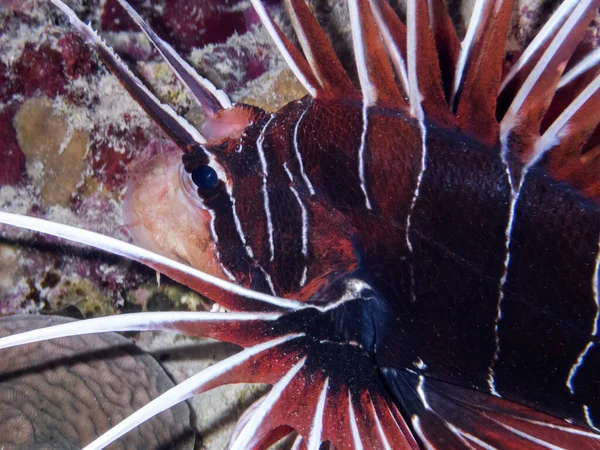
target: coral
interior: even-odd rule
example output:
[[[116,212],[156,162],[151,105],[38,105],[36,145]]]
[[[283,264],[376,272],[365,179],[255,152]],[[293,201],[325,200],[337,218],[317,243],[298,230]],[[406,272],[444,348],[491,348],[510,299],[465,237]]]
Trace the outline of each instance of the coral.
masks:
[[[39,189],[42,202],[48,205],[59,205],[65,207],[69,205],[72,193],[81,179],[86,163],[85,159],[88,143],[88,135],[84,132],[70,129],[66,120],[58,115],[53,115],[51,102],[46,97],[35,97],[26,101],[19,109],[14,118],[13,124],[17,134],[19,145],[27,160],[27,171],[35,188]]]
[[[0,397],[3,404],[11,406],[0,409],[0,447],[7,449],[56,448],[81,448],[95,437],[97,430],[106,430],[115,422],[128,415],[159,393],[173,386],[173,382],[153,358],[138,351],[124,337],[111,333],[46,342],[25,352],[18,348],[6,350],[0,364],[0,372],[3,376]],[[181,404],[152,419],[119,441],[123,448],[142,448],[149,449],[170,448],[180,450],[193,449],[193,438],[189,423],[189,410],[186,404]],[[68,322],[64,317],[35,317],[12,319],[0,318],[0,336],[42,327]],[[22,402],[14,402],[14,398],[21,398]]]

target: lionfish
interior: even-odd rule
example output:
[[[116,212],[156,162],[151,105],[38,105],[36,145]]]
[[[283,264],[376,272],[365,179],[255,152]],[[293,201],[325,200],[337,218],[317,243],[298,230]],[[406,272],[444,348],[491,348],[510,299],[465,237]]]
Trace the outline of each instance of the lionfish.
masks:
[[[0,348],[62,337],[110,331],[161,330],[234,342],[245,349],[180,383],[104,433],[85,449],[103,449],[143,422],[189,397],[228,383],[271,383],[272,389],[243,415],[229,444],[232,449],[261,449],[296,431],[295,449],[318,449],[325,442],[337,449],[496,448],[600,448],[600,372],[599,329],[600,147],[598,143],[600,96],[600,51],[576,53],[585,30],[597,12],[600,0],[565,0],[512,67],[503,75],[506,36],[513,5],[512,0],[476,0],[464,40],[458,40],[443,0],[407,0],[405,25],[385,0],[347,0],[359,86],[352,81],[304,0],[285,0],[301,51],[285,36],[259,0],[251,1],[285,60],[309,94],[272,114],[248,105],[231,103],[226,95],[200,76],[123,1],[119,1],[206,112],[207,122],[199,131],[153,95],[90,28],[59,0],[53,0],[131,94],[184,153],[155,155],[161,175],[137,174],[130,182],[125,211],[136,246],[84,230],[27,217],[0,212],[0,222],[71,240],[136,260],[209,297],[230,312],[140,313],[68,323],[1,338]],[[186,238],[200,243],[181,258],[192,266],[161,256],[169,237],[154,210],[161,182],[178,186],[169,206],[175,214],[190,214],[196,230]]]

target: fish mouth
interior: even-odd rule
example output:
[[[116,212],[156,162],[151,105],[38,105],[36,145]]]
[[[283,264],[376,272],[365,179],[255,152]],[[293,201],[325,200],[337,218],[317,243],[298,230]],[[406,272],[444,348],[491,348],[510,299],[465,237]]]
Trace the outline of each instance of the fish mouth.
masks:
[[[211,215],[203,206],[199,197],[193,192],[189,175],[182,170],[181,151],[171,143],[164,141],[153,141],[128,168],[127,191],[123,204],[123,217],[125,225],[136,245],[220,278],[228,280],[218,260],[215,244],[215,240],[211,231]]]

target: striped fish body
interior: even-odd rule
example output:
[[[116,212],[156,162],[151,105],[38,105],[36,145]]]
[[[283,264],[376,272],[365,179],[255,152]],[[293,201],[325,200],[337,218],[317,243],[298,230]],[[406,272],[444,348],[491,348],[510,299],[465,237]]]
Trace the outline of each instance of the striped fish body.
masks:
[[[368,110],[365,143],[360,147],[365,129],[361,103],[327,102],[307,98],[290,104],[275,114],[261,114],[240,140],[212,148],[233,180],[233,194],[246,241],[270,279],[254,268],[243,247],[230,207],[217,214],[216,225],[222,259],[239,280],[250,280],[254,288],[294,297],[313,301],[335,280],[360,273],[384,300],[391,317],[377,326],[382,334],[376,358],[379,367],[416,370],[417,360],[425,363],[424,375],[488,393],[492,388],[502,396],[584,424],[583,404],[600,414],[600,399],[593,380],[598,379],[599,356],[590,348],[581,361],[582,351],[595,342],[597,314],[597,273],[600,212],[596,204],[546,175],[541,168],[527,173],[511,218],[511,186],[499,147],[489,147],[444,124],[428,123],[424,145],[419,125],[402,110],[374,107]],[[270,207],[265,206],[262,183],[266,184]],[[189,170],[193,170],[193,155],[185,155]],[[422,151],[426,152],[426,168],[421,171]],[[363,178],[359,170],[361,156],[364,160]],[[273,255],[270,250],[269,235],[273,240]],[[510,235],[505,234],[512,219]],[[372,209],[364,206],[367,197]]]
[[[0,348],[96,331],[167,330],[233,342],[246,348],[178,386],[98,438],[89,448],[103,448],[160,410],[207,389],[229,383],[258,382],[273,384],[272,390],[246,412],[231,440],[232,449],[261,449],[296,430],[295,449],[317,449],[326,441],[339,449],[494,448],[599,448],[600,399],[598,362],[600,198],[598,146],[594,146],[600,102],[599,52],[569,61],[600,4],[598,0],[565,1],[507,75],[502,73],[506,33],[512,9],[512,0],[476,1],[466,37],[459,43],[442,1],[407,0],[406,27],[385,1],[349,0],[349,12],[360,91],[351,81],[310,10],[302,0],[285,1],[303,52],[284,36],[259,0],[251,0],[263,24],[309,95],[271,114],[245,105],[236,105],[193,71],[123,0],[119,1],[203,107],[209,117],[201,133],[154,97],[95,33],[59,0],[53,0],[142,106],[184,152],[179,180],[210,229],[209,255],[222,270],[221,279],[139,248],[100,239],[94,234],[0,213],[0,221],[65,237],[138,260],[203,293],[235,314],[131,315],[111,323],[98,318],[83,327],[76,324],[0,339]]]

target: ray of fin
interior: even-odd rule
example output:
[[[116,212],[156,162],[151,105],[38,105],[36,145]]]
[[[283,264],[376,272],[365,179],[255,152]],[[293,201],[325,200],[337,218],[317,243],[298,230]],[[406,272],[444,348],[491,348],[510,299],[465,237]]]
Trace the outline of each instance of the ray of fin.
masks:
[[[273,323],[282,315],[271,313],[226,313],[198,312],[145,312],[87,319],[33,330],[0,338],[0,349],[1,349],[53,339],[105,332],[150,331],[174,332],[194,337],[208,337],[245,346],[252,345],[270,339],[269,329],[273,327]]]
[[[334,445],[336,450],[353,450],[354,448],[350,426],[349,418],[348,403],[345,388],[334,389],[330,389],[330,393],[327,397],[326,402],[327,406],[324,412],[323,421],[323,439],[329,441]]]
[[[0,211],[0,223],[11,225],[50,235],[86,245],[140,262],[199,292],[205,291],[211,286],[238,296],[253,300],[277,308],[296,310],[306,307],[302,302],[275,297],[251,290],[213,276],[134,245],[100,234],[74,227],[32,217],[19,215]],[[228,305],[223,305],[233,310],[240,306],[238,304]]]
[[[383,429],[381,421],[378,415],[373,402],[372,399],[369,399],[370,403],[369,413],[371,417],[370,416],[371,421],[375,424],[375,428],[380,438],[382,445],[382,450],[393,450],[390,444],[390,440],[389,440],[387,435],[386,430]]]
[[[158,99],[129,69],[118,56],[100,37],[90,26],[81,21],[73,11],[60,0],[51,0],[53,4],[66,14],[73,26],[81,35],[98,53],[104,62],[121,83],[146,112],[182,150],[186,151],[191,146],[207,142],[196,128],[179,115],[169,106],[161,103]]]
[[[230,450],[246,450],[255,438],[256,434],[261,430],[264,420],[269,417],[271,411],[282,395],[285,390],[305,364],[306,358],[303,358],[293,366],[285,376],[274,385],[270,392],[263,400],[240,432],[235,440],[230,446]]]
[[[577,4],[579,0],[564,0],[555,12],[534,38],[514,64],[503,80],[500,90],[502,92],[517,78],[523,78],[527,76],[548,46],[557,32],[562,26]]]
[[[317,80],[313,74],[310,66],[304,57],[295,47],[283,33],[267,12],[261,0],[250,0],[260,19],[282,55],[289,67],[307,91],[312,97],[316,97],[319,93],[323,94],[319,84]]]
[[[579,63],[574,66],[566,73],[563,76],[560,80],[558,87],[560,89],[568,85],[583,75],[587,74],[589,72],[593,72],[595,73],[600,71],[600,47],[597,47],[582,59]]]
[[[329,384],[329,378],[326,378],[323,384],[315,410],[312,424],[307,446],[308,450],[319,450],[322,441],[323,423],[324,414],[328,390]]]
[[[562,76],[547,112],[544,117],[541,126],[540,133],[544,134],[547,130],[565,110],[594,80],[600,73],[600,49],[596,49],[579,58],[575,64],[571,65],[571,61],[569,61],[568,71]],[[574,60],[575,54],[572,58]]]
[[[442,86],[441,72],[434,38],[430,26],[427,0],[407,0],[407,67],[409,86],[409,101],[412,113],[419,121],[423,121],[423,114],[436,121],[451,126],[455,121],[446,102]]]
[[[485,19],[486,12],[490,14],[491,7],[493,2],[482,0],[476,0],[472,10],[466,34],[461,44],[461,51],[457,63],[450,105],[456,111],[457,96],[464,77],[464,73],[469,55],[473,49],[474,43],[476,39],[481,37],[481,33]]]
[[[347,390],[332,382],[333,388],[330,387],[330,378],[323,373],[316,373],[307,366],[298,369],[286,379],[275,385],[271,393],[254,404],[238,423],[231,448],[248,449],[265,449],[265,442],[272,440],[273,430],[281,430],[282,434],[288,432],[290,426],[305,438],[306,450],[318,450],[323,442],[329,441],[339,450],[357,449],[357,442],[361,442],[364,448],[398,449],[407,450],[417,449],[416,442],[410,438],[410,433],[406,427],[409,438],[403,434],[382,397],[376,396],[376,402],[372,401],[372,397],[367,390],[357,393],[353,404],[356,413],[354,419],[350,418],[349,406],[351,401]],[[353,434],[352,428],[353,424],[352,420],[356,421]],[[297,398],[303,398],[300,403]]]
[[[247,446],[248,450],[265,450],[270,449],[272,445],[279,441],[283,437],[287,436],[295,431],[290,427],[282,426],[272,430],[267,430],[266,434],[255,433],[254,439]],[[242,431],[251,419],[255,412],[261,405],[267,396],[269,394],[266,394],[256,401],[248,408],[244,412],[237,422],[234,430],[230,438],[228,448],[230,447],[232,442],[235,442]]]
[[[567,179],[568,175],[581,167],[581,151],[600,122],[597,112],[600,107],[600,74],[588,85],[560,115],[538,140],[531,158],[528,164],[533,165],[548,151],[547,165],[549,172],[561,180]]]
[[[142,30],[154,46],[160,53],[183,84],[192,94],[204,111],[209,114],[213,114],[220,110],[232,108],[231,102],[225,92],[216,89],[212,83],[198,74],[169,44],[159,37],[129,4],[124,0],[118,0],[119,3]]]
[[[551,100],[567,63],[573,52],[580,41],[585,30],[594,16],[600,0],[580,0],[544,52],[517,93],[500,125],[500,131],[504,155],[506,156],[509,148],[512,156],[518,158],[524,165],[532,158],[533,146],[539,135],[542,118],[550,105]]]
[[[322,420],[328,383],[328,379],[305,367],[299,367],[292,377],[275,385],[273,389],[255,409],[248,420],[242,424],[231,448],[237,448],[241,450],[256,448],[259,443],[263,443],[271,435],[272,431],[284,427],[291,427],[308,439],[307,446],[309,450],[318,450],[322,441]],[[297,398],[303,398],[300,403]]]
[[[505,50],[505,38],[508,31],[512,10],[513,0],[497,0],[491,1],[477,0],[475,4],[458,62],[455,75],[451,102],[457,117],[460,128],[475,135],[481,140],[489,145],[494,145],[498,140],[499,127],[496,118],[496,99],[501,84]]]
[[[354,54],[364,103],[369,107],[378,104],[382,105],[397,106],[406,105],[396,85],[392,68],[379,32],[374,15],[369,4],[368,0],[348,0]]]
[[[298,434],[290,450],[302,450],[306,448],[303,437],[302,436]]]
[[[383,429],[376,413],[370,391],[364,391],[355,397],[354,404],[357,422],[357,428],[359,432],[362,443],[365,449],[381,449],[389,450],[396,449],[398,450],[411,448],[403,437],[399,442],[393,442],[393,447],[388,436],[393,437],[392,430],[387,429]]]
[[[392,390],[413,422],[413,426],[417,423],[417,433],[423,445],[441,449],[452,448],[510,449],[533,448],[561,449],[572,448],[597,448],[600,441],[600,435],[589,431],[583,428],[517,403],[466,388],[408,373],[396,372],[396,376],[390,380]]]
[[[354,404],[350,390],[348,390],[348,414],[351,432],[353,442],[355,450],[364,450],[363,443],[360,434],[357,423],[357,419],[355,411]]]
[[[456,33],[456,31],[448,12],[446,4],[444,0],[430,0],[429,3],[430,26],[433,34],[439,59],[445,96],[448,103],[451,96],[456,70],[461,49],[461,43]]]
[[[406,61],[406,27],[400,20],[393,9],[389,5],[386,0],[373,0],[370,3],[376,21],[400,85],[400,90],[404,98],[408,99],[409,88]]]
[[[421,448],[419,444],[417,443],[416,438],[413,432],[409,427],[408,423],[400,412],[394,401],[390,399],[387,401],[383,400],[382,402],[381,409],[389,412],[392,416],[390,420],[394,420],[401,433],[405,436],[412,450],[420,450]]]
[[[307,60],[311,67],[314,75],[326,95],[330,95],[336,98],[356,98],[358,94],[342,65],[326,35],[306,4],[304,0],[286,0],[285,3],[295,31]]]
[[[224,375],[244,365],[251,365],[252,361],[260,358],[262,353],[288,342],[302,335],[287,335],[249,348],[211,366],[199,373],[189,378],[158,397],[119,423],[87,446],[82,450],[101,450],[152,417],[193,396],[212,388],[225,384],[221,379]]]
[[[376,394],[372,394],[371,399],[372,410],[375,418],[377,428],[380,434],[384,434],[392,449],[396,449],[417,450],[419,447],[414,439],[410,430],[403,418],[399,415],[401,422],[397,422],[390,407],[382,396]]]

